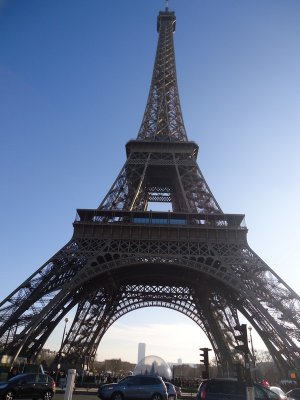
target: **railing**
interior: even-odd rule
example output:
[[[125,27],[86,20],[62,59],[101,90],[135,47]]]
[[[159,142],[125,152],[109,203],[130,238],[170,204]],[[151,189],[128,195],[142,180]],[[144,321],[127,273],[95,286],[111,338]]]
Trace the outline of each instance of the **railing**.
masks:
[[[138,211],[101,210],[93,209],[78,209],[77,212],[75,223],[90,223],[113,224],[121,224],[160,225],[201,225],[209,227],[219,227],[241,229],[246,229],[244,214],[196,214],[184,213],[168,212],[148,211],[150,212]]]

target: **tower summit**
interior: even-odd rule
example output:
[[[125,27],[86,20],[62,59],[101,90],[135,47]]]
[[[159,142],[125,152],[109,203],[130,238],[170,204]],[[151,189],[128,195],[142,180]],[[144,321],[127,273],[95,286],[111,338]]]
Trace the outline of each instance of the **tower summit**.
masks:
[[[113,210],[148,211],[150,203],[168,203],[168,209],[178,212],[213,213],[222,213],[221,209],[209,188],[196,162],[198,150],[198,145],[188,140],[183,120],[179,96],[176,71],[173,35],[176,27],[176,19],[174,11],[160,11],[157,20],[157,30],[159,34],[154,66],[148,98],[142,122],[136,140],[132,140],[126,144],[127,161],[113,185],[99,206],[99,210]]]
[[[169,141],[186,141],[187,137],[184,125],[180,104],[176,73],[175,56],[173,38],[176,26],[176,20],[175,13],[169,11],[166,6],[166,10],[159,13],[157,20],[157,29],[159,36],[150,89],[146,108],[140,129],[138,135],[138,139],[142,140]]]
[[[197,162],[198,145],[187,138],[180,105],[176,73],[173,37],[176,21],[175,13],[170,11],[166,1],[166,9],[160,12],[157,19],[158,41],[153,72],[146,108],[136,140],[130,140],[126,145],[126,162],[97,209],[78,209],[73,235],[69,242],[0,303],[0,333],[2,355],[9,355],[14,361],[19,355],[34,360],[59,322],[75,308],[75,316],[61,349],[61,364],[80,370],[93,364],[98,346],[107,330],[117,319],[134,310],[154,306],[171,308],[191,318],[208,337],[220,368],[219,374],[233,373],[236,354],[235,326],[240,325],[239,315],[243,315],[264,341],[282,376],[286,377],[287,371],[299,369],[300,315],[300,298],[247,244],[247,230],[243,222],[244,215],[223,213],[207,184]],[[168,203],[170,212],[151,212],[149,205],[153,203]]]

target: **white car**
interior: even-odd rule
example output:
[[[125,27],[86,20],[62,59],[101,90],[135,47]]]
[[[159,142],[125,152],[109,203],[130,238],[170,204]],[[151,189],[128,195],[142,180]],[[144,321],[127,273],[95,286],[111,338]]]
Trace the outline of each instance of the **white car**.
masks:
[[[270,386],[269,389],[278,395],[279,395],[281,400],[287,400],[288,398],[288,397],[284,391],[279,387],[274,386]]]
[[[166,388],[167,386],[168,400],[177,400],[177,393],[175,387],[172,383],[168,382],[165,382]]]

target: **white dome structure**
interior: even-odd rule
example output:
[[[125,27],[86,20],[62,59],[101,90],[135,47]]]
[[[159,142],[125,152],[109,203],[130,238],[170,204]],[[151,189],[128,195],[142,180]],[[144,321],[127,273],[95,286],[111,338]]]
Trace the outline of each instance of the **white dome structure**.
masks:
[[[160,376],[166,380],[170,380],[172,376],[172,373],[170,368],[168,364],[160,357],[154,355],[150,355],[145,357],[136,365],[136,366],[133,372],[133,375],[143,374],[144,375],[148,374],[151,375],[156,375]]]

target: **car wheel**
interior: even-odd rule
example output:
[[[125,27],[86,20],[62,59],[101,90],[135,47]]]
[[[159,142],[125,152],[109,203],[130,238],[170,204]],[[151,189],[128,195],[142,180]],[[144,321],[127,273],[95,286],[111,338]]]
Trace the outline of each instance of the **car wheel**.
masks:
[[[157,393],[153,395],[151,399],[152,400],[162,400],[162,398],[161,394]]]
[[[51,391],[46,391],[43,396],[43,400],[51,400],[53,396]]]
[[[8,393],[7,391],[3,397],[3,400],[13,400],[14,398],[14,393],[12,391],[8,391]]]
[[[122,393],[118,392],[117,392],[113,394],[111,398],[113,400],[123,400],[123,396]]]

